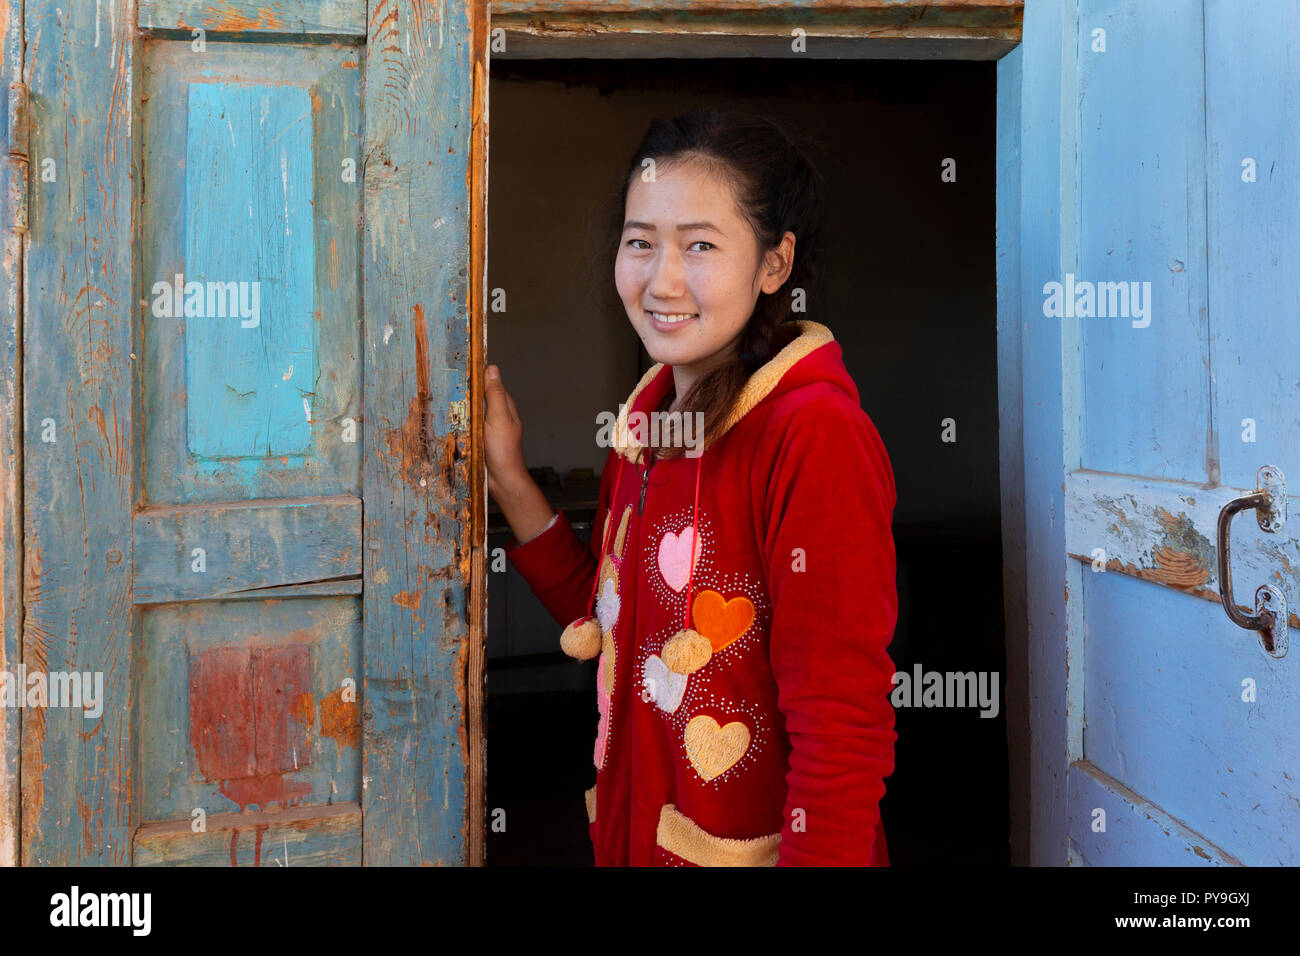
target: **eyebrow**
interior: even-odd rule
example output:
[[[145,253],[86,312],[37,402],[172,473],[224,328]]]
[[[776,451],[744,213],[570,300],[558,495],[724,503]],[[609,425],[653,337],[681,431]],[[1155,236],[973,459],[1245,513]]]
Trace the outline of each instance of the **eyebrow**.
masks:
[[[698,229],[703,230],[710,230],[721,235],[722,231],[712,223],[705,221],[679,224],[676,228],[679,232]],[[657,231],[653,224],[645,222],[628,220],[624,226],[624,231],[631,229],[640,229],[648,231]]]

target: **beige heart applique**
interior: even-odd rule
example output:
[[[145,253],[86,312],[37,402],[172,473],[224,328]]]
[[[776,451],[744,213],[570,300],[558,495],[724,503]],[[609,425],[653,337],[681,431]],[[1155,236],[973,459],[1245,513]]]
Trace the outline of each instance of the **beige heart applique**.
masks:
[[[707,781],[718,777],[743,757],[750,743],[750,731],[744,724],[736,720],[721,727],[713,717],[699,714],[687,723],[684,736],[688,758],[699,775]]]

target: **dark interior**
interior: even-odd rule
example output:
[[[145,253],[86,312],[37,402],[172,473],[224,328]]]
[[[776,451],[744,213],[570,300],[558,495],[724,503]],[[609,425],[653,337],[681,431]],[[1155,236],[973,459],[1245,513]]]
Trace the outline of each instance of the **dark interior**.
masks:
[[[894,517],[900,615],[890,654],[898,671],[988,671],[1004,677],[995,305],[995,64],[989,62],[788,59],[500,60],[491,64],[488,262],[488,360],[499,365],[524,422],[525,458],[554,505],[582,532],[589,533],[604,450],[592,442],[597,411],[616,410],[650,362],[614,296],[612,274],[595,274],[591,249],[604,238],[602,210],[650,119],[702,105],[742,108],[770,116],[796,131],[829,183],[833,200],[827,203],[824,306],[806,316],[830,327],[891,458],[899,498]],[[593,784],[592,746],[596,731],[595,662],[574,662],[559,651],[560,630],[500,552],[510,532],[490,503],[487,746],[488,865],[591,865],[583,792]],[[1007,723],[1004,702],[991,720],[976,709],[897,708],[896,762],[881,806],[893,866],[1008,864]],[[946,159],[955,160],[955,182],[940,177]],[[956,441],[943,441],[944,420],[953,419]]]

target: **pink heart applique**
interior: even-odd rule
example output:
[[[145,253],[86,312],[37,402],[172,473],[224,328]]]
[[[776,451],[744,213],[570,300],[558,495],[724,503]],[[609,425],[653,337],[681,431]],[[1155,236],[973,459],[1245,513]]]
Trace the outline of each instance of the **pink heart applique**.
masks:
[[[605,667],[605,654],[601,653],[597,668],[597,703],[599,716],[598,729],[593,755],[595,767],[599,770],[603,767],[608,736],[611,700],[612,694],[604,689],[601,677]]]
[[[681,592],[687,585],[692,565],[698,565],[702,547],[700,542],[696,540],[694,526],[688,526],[678,534],[666,533],[661,540],[658,550],[658,560],[660,572],[668,586],[677,592]]]

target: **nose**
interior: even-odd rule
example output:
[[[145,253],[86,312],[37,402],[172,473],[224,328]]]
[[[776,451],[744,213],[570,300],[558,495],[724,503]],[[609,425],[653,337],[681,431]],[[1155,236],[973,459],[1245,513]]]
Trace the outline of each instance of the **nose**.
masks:
[[[684,276],[685,272],[681,257],[677,250],[669,246],[661,249],[656,256],[647,287],[648,294],[657,301],[668,302],[680,300],[685,290]]]

